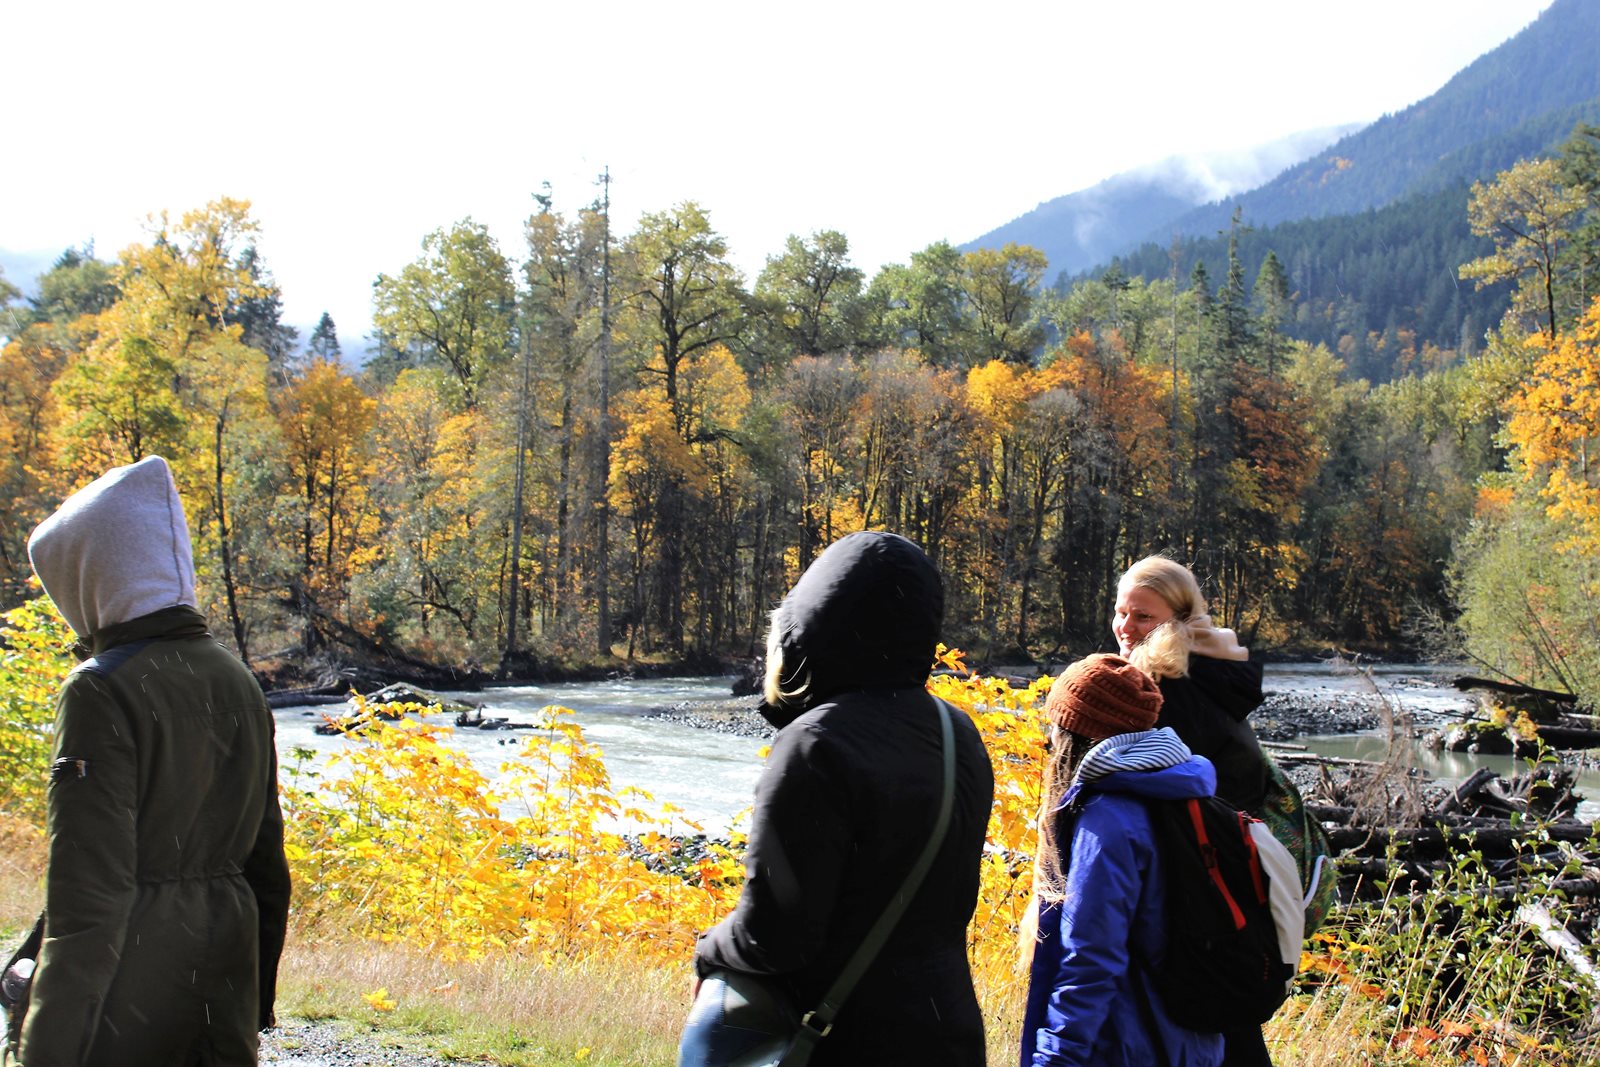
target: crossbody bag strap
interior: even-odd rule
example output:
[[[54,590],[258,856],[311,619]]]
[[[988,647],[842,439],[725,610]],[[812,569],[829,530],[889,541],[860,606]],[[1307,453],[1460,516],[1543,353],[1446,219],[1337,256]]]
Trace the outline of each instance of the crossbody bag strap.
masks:
[[[888,939],[928,872],[947,835],[954,803],[956,756],[950,708],[942,699],[934,698],[940,717],[943,764],[943,787],[940,805],[932,833],[913,867],[881,915],[824,996],[818,1007],[804,1016],[794,1042],[778,1065],[805,1061],[811,1047],[828,1033],[838,1010]]]

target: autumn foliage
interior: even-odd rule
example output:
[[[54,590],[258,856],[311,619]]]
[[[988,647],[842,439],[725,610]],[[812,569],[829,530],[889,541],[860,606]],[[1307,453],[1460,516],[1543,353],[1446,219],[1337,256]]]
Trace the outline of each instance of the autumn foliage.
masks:
[[[1592,302],[1574,330],[1557,338],[1536,335],[1527,342],[1536,354],[1532,373],[1512,398],[1506,432],[1525,465],[1525,475],[1537,489],[1552,519],[1570,524],[1573,532],[1567,550],[1600,556],[1600,297]]]
[[[743,876],[739,854],[743,835],[693,848],[702,828],[639,790],[614,787],[599,751],[565,708],[544,708],[544,721],[490,777],[451,744],[437,710],[411,705],[371,706],[360,700],[346,748],[326,771],[309,766],[307,752],[284,753],[283,790],[287,845],[296,884],[296,920],[307,937],[347,933],[409,943],[434,954],[472,959],[507,950],[561,958],[623,952],[656,961],[686,964],[696,935],[727,913],[736,901]],[[1016,925],[1031,889],[1031,838],[1039,801],[1038,760],[1045,733],[1035,705],[1050,679],[1022,689],[962,672],[933,679],[931,690],[972,716],[987,742],[996,773],[996,794],[971,941],[977,964],[1002,996],[1012,986]],[[941,653],[946,665],[960,667],[959,653]]]

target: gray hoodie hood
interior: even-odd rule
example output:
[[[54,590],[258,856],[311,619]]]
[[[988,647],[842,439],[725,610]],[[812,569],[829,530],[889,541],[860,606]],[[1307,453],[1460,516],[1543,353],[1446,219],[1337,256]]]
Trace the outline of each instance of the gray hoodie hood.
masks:
[[[29,560],[53,603],[81,639],[106,627],[180,604],[195,606],[194,571],[186,518],[167,461],[155,455],[131,465],[114,468],[76,492],[34,530],[28,541]]]

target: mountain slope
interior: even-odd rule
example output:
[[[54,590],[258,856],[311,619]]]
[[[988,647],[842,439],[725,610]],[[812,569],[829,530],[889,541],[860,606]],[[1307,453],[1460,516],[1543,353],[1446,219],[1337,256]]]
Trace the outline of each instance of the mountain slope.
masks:
[[[1011,242],[1039,247],[1049,259],[1049,276],[1085,271],[1129,249],[1197,206],[1234,191],[1256,187],[1271,176],[1317,152],[1358,127],[1342,126],[1302,132],[1243,152],[1209,154],[1196,157],[1172,157],[1107,179],[1090,188],[1058,197],[961,246],[962,250],[999,247]]]
[[[1600,4],[1592,0],[1555,0],[1532,24],[1458,73],[1433,95],[1354,133],[1246,194],[1187,213],[1174,224],[1183,234],[1210,234],[1226,226],[1235,205],[1242,205],[1246,221],[1254,225],[1355,213],[1456,184],[1485,178],[1571,132],[1571,120],[1558,130],[1556,118],[1600,97]],[[1160,241],[1164,235],[1151,230],[1145,238]]]
[[[1419,346],[1427,342],[1446,349],[1470,350],[1503,314],[1510,298],[1507,285],[1481,290],[1457,277],[1460,264],[1490,252],[1491,241],[1471,234],[1467,219],[1468,179],[1486,180],[1518,159],[1557,154],[1578,123],[1600,124],[1600,98],[1578,106],[1552,111],[1446,157],[1416,180],[1420,190],[1382,207],[1352,214],[1288,221],[1265,227],[1248,225],[1240,234],[1240,258],[1248,279],[1253,279],[1268,251],[1272,251],[1288,271],[1291,291],[1297,293],[1297,317],[1288,330],[1295,337],[1343,349],[1353,372],[1381,381],[1397,373],[1394,337],[1410,332]],[[1185,271],[1202,261],[1213,280],[1226,276],[1227,238],[1208,235],[1184,238],[1179,257]],[[1171,262],[1167,240],[1149,241],[1118,261],[1123,273],[1151,279],[1168,278]],[[1389,347],[1378,351],[1371,342],[1373,337],[1388,337]]]
[[[1352,374],[1386,381],[1406,357],[1396,348],[1431,343],[1443,349],[1471,350],[1506,310],[1510,291],[1503,284],[1482,291],[1456,277],[1457,265],[1491,250],[1489,240],[1472,236],[1466,220],[1467,190],[1457,188],[1415,195],[1382,208],[1346,216],[1286,222],[1274,227],[1240,231],[1238,249],[1247,282],[1254,279],[1269,250],[1284,264],[1296,302],[1296,318],[1287,328],[1291,336],[1328,345],[1343,354]],[[1185,273],[1201,261],[1212,279],[1226,277],[1227,238],[1190,238],[1183,239],[1179,258]],[[1125,273],[1149,279],[1167,278],[1171,262],[1167,246],[1149,243],[1119,262]]]

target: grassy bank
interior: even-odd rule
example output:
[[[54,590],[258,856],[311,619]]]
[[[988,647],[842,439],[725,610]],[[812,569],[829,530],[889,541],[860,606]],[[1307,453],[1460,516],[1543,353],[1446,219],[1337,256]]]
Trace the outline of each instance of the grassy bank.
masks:
[[[592,1065],[669,1065],[675,1062],[677,1035],[688,1008],[688,972],[640,965],[622,958],[541,963],[515,955],[473,963],[440,961],[401,946],[376,942],[317,943],[293,942],[286,951],[279,993],[280,1014],[317,1019],[339,1018],[355,1025],[408,1034],[422,1048],[442,1056],[514,1065],[581,1063]]]
[[[1433,1064],[1576,1065],[1597,1063],[1594,1043],[1536,1039],[1552,1022],[1572,1034],[1571,1010],[1589,1010],[1594,998],[1577,990],[1577,974],[1552,969],[1548,958],[1530,950],[1527,934],[1471,907],[1487,899],[1465,885],[1424,899],[1392,900],[1361,919],[1347,912],[1339,939],[1313,941],[1299,991],[1266,1028],[1275,1063],[1300,1067],[1419,1067]],[[385,1042],[447,1058],[511,1065],[583,1064],[622,1067],[670,1067],[689,1000],[688,960],[670,963],[634,955],[624,946],[578,958],[509,950],[478,961],[447,960],[401,943],[334,935],[296,927],[285,952],[279,986],[279,1015],[329,1021],[381,1035]],[[41,902],[42,837],[26,824],[0,821],[0,944],[12,945],[31,922]],[[1015,1061],[1018,986],[1010,976],[979,970],[978,981],[989,1026],[989,1063],[1001,1066]],[[1480,942],[1472,953],[1433,932],[1442,911],[1451,911],[1459,934]],[[1473,1005],[1509,1000],[1521,1006],[1521,1014],[1477,1011]]]

